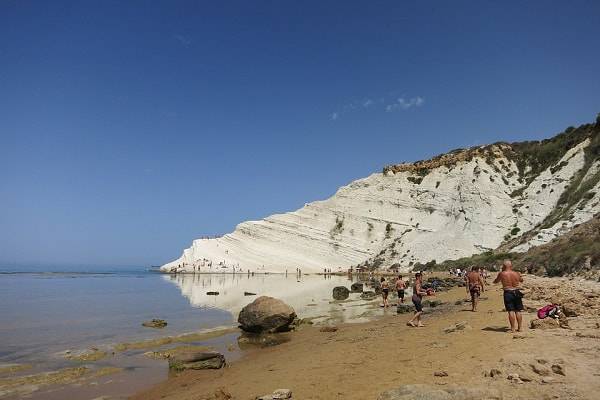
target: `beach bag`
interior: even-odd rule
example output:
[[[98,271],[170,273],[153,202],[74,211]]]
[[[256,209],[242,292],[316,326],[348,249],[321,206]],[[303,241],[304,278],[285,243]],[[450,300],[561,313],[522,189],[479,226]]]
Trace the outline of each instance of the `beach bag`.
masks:
[[[537,311],[537,315],[539,319],[543,319],[547,317],[551,317],[555,319],[558,314],[559,310],[558,306],[557,306],[553,304],[549,304],[541,308]]]

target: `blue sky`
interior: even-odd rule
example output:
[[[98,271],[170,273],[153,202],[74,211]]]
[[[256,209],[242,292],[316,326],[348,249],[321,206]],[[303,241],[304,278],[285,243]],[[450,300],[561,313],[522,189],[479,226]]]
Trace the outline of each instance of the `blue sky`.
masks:
[[[0,10],[0,262],[19,264],[96,264],[119,265],[159,264],[174,258],[199,235],[231,232],[237,223],[301,207],[305,202],[327,198],[341,185],[380,170],[386,164],[426,158],[451,149],[502,140],[511,141],[549,137],[569,126],[591,121],[600,110],[600,1],[573,1],[490,2],[486,1],[295,2],[89,1],[1,1]]]

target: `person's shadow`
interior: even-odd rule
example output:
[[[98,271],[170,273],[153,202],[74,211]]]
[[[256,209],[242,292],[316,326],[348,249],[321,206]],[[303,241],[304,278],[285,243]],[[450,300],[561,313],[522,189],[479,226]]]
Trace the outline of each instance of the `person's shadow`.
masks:
[[[483,331],[488,331],[505,333],[511,330],[510,329],[510,328],[505,326],[501,327],[497,326],[490,326],[482,328]]]

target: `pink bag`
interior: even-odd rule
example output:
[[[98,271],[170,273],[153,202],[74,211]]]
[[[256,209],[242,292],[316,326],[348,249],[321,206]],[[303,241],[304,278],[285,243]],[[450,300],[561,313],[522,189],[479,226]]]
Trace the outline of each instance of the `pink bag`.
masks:
[[[557,307],[557,306],[553,304],[549,304],[541,308],[537,311],[537,315],[539,319],[543,319],[549,316]],[[555,314],[557,313],[552,313]]]

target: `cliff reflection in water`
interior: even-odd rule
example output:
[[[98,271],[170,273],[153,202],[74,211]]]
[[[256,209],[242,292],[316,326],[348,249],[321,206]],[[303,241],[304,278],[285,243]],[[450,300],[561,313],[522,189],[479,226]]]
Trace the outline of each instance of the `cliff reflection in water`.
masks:
[[[303,275],[299,278],[294,274],[283,275],[275,274],[249,276],[245,274],[180,274],[178,275],[165,275],[163,278],[177,285],[193,307],[206,308],[216,308],[231,312],[234,321],[242,308],[259,296],[264,295],[274,297],[282,300],[294,308],[299,318],[308,318],[321,317],[314,322],[323,322],[329,320],[337,322],[362,322],[371,317],[381,314],[379,307],[380,297],[375,301],[365,301],[360,298],[360,293],[351,293],[347,301],[334,301],[332,297],[333,287],[340,286],[350,287],[353,280],[346,276]],[[208,295],[207,292],[219,292],[219,295]],[[245,292],[255,293],[257,295],[245,295]]]

